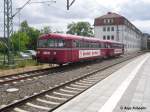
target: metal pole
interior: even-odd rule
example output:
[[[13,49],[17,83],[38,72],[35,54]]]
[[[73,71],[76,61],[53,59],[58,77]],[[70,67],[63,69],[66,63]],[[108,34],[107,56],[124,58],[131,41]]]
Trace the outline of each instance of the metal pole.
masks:
[[[21,13],[19,13],[19,28],[21,28],[21,23],[20,19]],[[19,51],[21,50],[20,46],[21,48],[20,43],[20,35],[21,31],[19,34]]]
[[[69,10],[69,0],[67,0],[67,10]]]
[[[70,0],[67,0],[67,10],[69,10],[69,9],[73,4],[75,1],[76,0],[72,0],[71,4],[69,1]]]
[[[11,44],[10,37],[13,31],[13,26],[11,16],[12,18],[12,0],[4,0],[4,38],[8,39],[7,40],[7,45],[6,43],[7,47],[7,55],[8,65],[13,64],[14,63],[13,54],[12,52],[11,52],[13,48],[12,48]]]
[[[22,32],[19,32],[18,45],[18,50],[20,53],[20,33]],[[21,27],[21,22],[20,19],[21,15],[20,11],[18,15],[19,17],[19,30]],[[18,9],[19,11],[19,8]]]
[[[8,48],[8,64],[10,64],[10,38],[9,40],[10,36],[9,32],[10,34],[10,28],[9,30],[10,26],[9,22],[10,24],[9,15],[9,5],[8,0],[7,1],[6,5],[7,3],[6,8],[7,6],[7,15],[6,13],[7,17],[7,27],[6,25],[7,29],[7,34]]]
[[[5,27],[5,0],[4,1],[4,13],[3,11],[4,15],[4,39],[6,39],[5,30],[6,30]],[[4,50],[4,62],[2,63],[6,64],[6,55],[5,57],[6,53],[6,47]]]

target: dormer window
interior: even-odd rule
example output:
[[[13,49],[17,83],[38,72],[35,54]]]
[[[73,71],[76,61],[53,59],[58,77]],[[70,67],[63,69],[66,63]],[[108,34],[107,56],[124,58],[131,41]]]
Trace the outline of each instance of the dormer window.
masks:
[[[109,24],[114,22],[113,19],[104,19],[104,24]]]

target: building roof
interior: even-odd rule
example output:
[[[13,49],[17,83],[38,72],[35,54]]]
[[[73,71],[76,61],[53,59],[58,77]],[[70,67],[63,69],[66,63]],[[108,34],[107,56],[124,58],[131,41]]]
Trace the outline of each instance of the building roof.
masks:
[[[127,25],[128,26],[137,32],[142,34],[142,32],[136,27],[134,26],[136,25],[134,25],[127,19],[123,16],[116,13],[110,12],[108,12],[108,13],[104,15],[97,18],[95,18],[94,25],[95,26],[111,25]],[[113,19],[113,22],[109,23],[104,23],[105,18],[106,19]]]
[[[96,18],[96,19],[103,18],[124,18],[124,17],[116,13],[110,12],[108,12],[108,13],[102,16]]]

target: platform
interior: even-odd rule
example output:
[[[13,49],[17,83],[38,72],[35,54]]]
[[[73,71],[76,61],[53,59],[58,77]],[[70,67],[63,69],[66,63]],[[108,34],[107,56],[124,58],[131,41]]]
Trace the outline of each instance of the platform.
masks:
[[[53,112],[150,112],[150,53],[147,53],[135,59],[105,79],[81,94],[73,99],[67,103],[63,105]]]

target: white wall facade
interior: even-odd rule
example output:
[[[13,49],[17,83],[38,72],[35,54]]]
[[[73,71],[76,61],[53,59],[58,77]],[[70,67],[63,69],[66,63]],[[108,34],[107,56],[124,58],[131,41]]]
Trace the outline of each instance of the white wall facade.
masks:
[[[118,41],[124,43],[125,47],[125,52],[132,52],[137,51],[141,49],[141,41],[142,35],[131,28],[125,25],[104,25],[102,26],[95,26],[94,28],[94,32],[95,38],[98,38],[102,40],[111,40]]]

